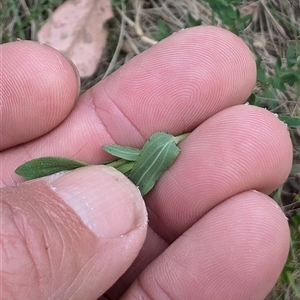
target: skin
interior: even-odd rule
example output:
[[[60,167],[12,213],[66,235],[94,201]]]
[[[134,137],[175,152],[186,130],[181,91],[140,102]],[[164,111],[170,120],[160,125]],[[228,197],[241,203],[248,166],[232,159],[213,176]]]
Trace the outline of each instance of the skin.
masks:
[[[0,107],[3,120],[1,127],[1,181],[1,247],[3,262],[1,269],[2,296],[13,299],[45,299],[55,295],[56,299],[95,299],[102,294],[101,299],[205,299],[263,299],[273,287],[285,263],[289,247],[289,231],[287,221],[280,209],[267,194],[282,184],[288,175],[292,162],[292,147],[289,135],[284,124],[268,111],[244,104],[255,84],[256,72],[253,56],[242,40],[223,29],[203,26],[182,31],[169,37],[133,59],[120,69],[76,99],[79,90],[78,77],[69,61],[61,54],[47,46],[28,41],[10,43],[1,46],[3,76],[1,80],[4,88]],[[24,183],[13,171],[17,166],[30,159],[42,156],[63,156],[96,164],[109,158],[100,148],[102,144],[113,143],[141,147],[150,135],[160,129],[176,134],[193,131],[180,145],[182,151],[173,165],[160,179],[154,189],[145,198],[149,221],[148,225],[144,203],[137,190],[123,175],[105,167],[87,167],[58,178],[52,177]],[[99,216],[92,231],[80,217],[71,199],[68,203],[64,200],[75,185],[84,190],[85,199],[92,197],[118,199],[120,204],[110,207],[108,202],[97,212]],[[125,234],[112,237],[121,227],[125,227]],[[135,212],[123,217],[128,207],[129,203]],[[96,234],[105,224],[109,225],[104,233]]]

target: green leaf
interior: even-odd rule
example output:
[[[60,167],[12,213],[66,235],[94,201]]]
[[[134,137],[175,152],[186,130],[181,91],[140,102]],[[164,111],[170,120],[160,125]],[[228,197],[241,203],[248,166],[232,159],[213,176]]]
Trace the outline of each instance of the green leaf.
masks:
[[[136,161],[138,158],[140,154],[140,149],[118,145],[114,145],[106,144],[108,145],[103,145],[102,148],[104,151],[114,156],[130,161]]]
[[[159,30],[159,32],[155,33],[152,34],[152,37],[157,40],[159,41],[171,35],[172,31],[164,22],[164,21],[160,19],[158,22],[157,26]]]
[[[285,123],[286,123],[288,127],[299,127],[300,125],[300,118],[298,117],[293,117],[281,115],[280,117],[279,115],[279,119]]]
[[[276,60],[275,66],[273,67],[275,67],[275,71],[278,72],[279,72],[282,66],[282,62],[281,57],[278,56]]]
[[[291,174],[299,174],[300,172],[300,164],[294,164],[291,171]]]
[[[116,168],[117,169],[121,166],[127,163],[128,163],[128,161],[123,159],[119,159],[117,160],[107,161],[102,163],[102,165],[105,165]]]
[[[285,72],[281,74],[280,78],[284,84],[285,83],[286,83],[291,85],[297,82],[300,82],[300,75],[299,71],[293,70],[286,70]]]
[[[176,158],[180,151],[176,144],[174,136],[164,132],[155,132],[145,144],[141,151],[139,159],[136,162],[129,176],[133,183],[138,186],[140,190],[142,195],[146,195],[153,187],[161,175],[169,168]]]
[[[65,158],[61,157],[43,157],[31,160],[19,166],[15,171],[16,174],[19,175],[28,180],[50,175],[58,172],[67,170],[71,170],[88,165],[87,163],[75,160]]]
[[[271,83],[273,87],[274,88],[279,90],[283,92],[287,89],[286,88],[283,81],[282,81],[280,77],[277,76],[280,76],[276,74],[276,76],[275,74],[272,78],[272,82]]]
[[[288,68],[291,68],[296,64],[297,60],[295,57],[296,56],[295,53],[295,47],[292,45],[291,44],[288,48],[286,53],[287,65]]]
[[[277,103],[276,98],[276,94],[275,96],[274,92],[269,89],[265,88],[265,90],[264,88],[260,96],[261,97],[266,99],[270,99],[273,100]]]
[[[256,97],[254,93],[250,93],[252,94],[248,97],[247,102],[251,105],[255,105],[256,103]]]
[[[190,12],[188,12],[187,16],[189,27],[191,27],[198,26],[202,24],[202,20],[200,19],[196,19],[192,16]]]
[[[129,174],[129,173],[132,169],[135,163],[133,162],[128,162],[116,168],[119,171],[124,174],[124,175]]]
[[[257,71],[257,81],[261,83],[265,83],[267,80],[267,76],[265,72],[265,71],[261,65],[262,61],[262,58],[259,56],[256,61]]]

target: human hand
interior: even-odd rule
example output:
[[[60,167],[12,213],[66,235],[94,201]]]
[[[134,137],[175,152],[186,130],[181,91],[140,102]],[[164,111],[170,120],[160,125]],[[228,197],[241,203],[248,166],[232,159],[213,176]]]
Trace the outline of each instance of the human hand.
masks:
[[[111,299],[263,299],[274,285],[286,260],[289,247],[289,230],[285,217],[279,208],[267,195],[284,181],[289,172],[292,159],[292,148],[288,132],[283,124],[267,110],[243,104],[255,85],[255,63],[249,50],[240,39],[223,29],[211,27],[198,27],[179,32],[144,52],[75,100],[79,89],[77,77],[69,62],[52,48],[32,42],[24,41],[2,45],[3,86],[1,140],[1,208],[1,258],[2,299],[95,299],[102,294]],[[14,173],[15,168],[29,159],[44,156],[63,156],[96,164],[108,158],[101,150],[101,144],[113,143],[141,147],[148,137],[157,130],[165,130],[175,135],[189,131],[193,131],[180,145],[182,151],[172,166],[160,179],[153,190],[145,198],[149,216],[149,225],[147,234],[147,217],[143,200],[134,185],[120,173],[104,166],[91,166],[66,173],[23,183]]]

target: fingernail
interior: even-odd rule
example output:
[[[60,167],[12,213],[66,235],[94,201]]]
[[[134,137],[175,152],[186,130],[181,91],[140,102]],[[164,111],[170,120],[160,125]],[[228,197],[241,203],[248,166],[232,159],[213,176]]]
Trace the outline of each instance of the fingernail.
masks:
[[[122,174],[113,168],[105,166],[90,166],[88,167],[80,168],[57,177],[49,178],[51,187],[61,198],[65,200],[80,217],[85,224],[98,236],[104,238],[109,238],[118,237],[125,234],[142,225],[147,220],[145,204],[137,187]]]

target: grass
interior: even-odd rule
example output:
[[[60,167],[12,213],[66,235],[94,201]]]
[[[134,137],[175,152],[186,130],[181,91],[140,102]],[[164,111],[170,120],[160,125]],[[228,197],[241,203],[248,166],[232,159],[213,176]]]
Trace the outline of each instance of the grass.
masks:
[[[220,0],[148,0],[140,1],[130,0],[124,1],[112,0],[115,16],[107,25],[109,33],[107,46],[100,65],[92,78],[82,80],[82,91],[86,90],[97,82],[111,73],[134,56],[148,48],[160,40],[181,29],[202,24],[220,26],[228,29],[241,37],[248,45],[256,57],[258,70],[257,83],[253,95],[248,99],[251,104],[266,108],[275,113],[290,126],[290,131],[294,146],[294,163],[292,171],[286,183],[271,195],[278,202],[289,219],[292,240],[289,258],[277,284],[270,294],[266,299],[300,299],[300,165],[300,44],[299,40],[300,32],[300,3],[296,0],[262,0],[258,1]],[[37,32],[42,23],[63,0],[5,0],[0,3],[0,36],[3,43],[19,39],[29,39],[36,40]]]

